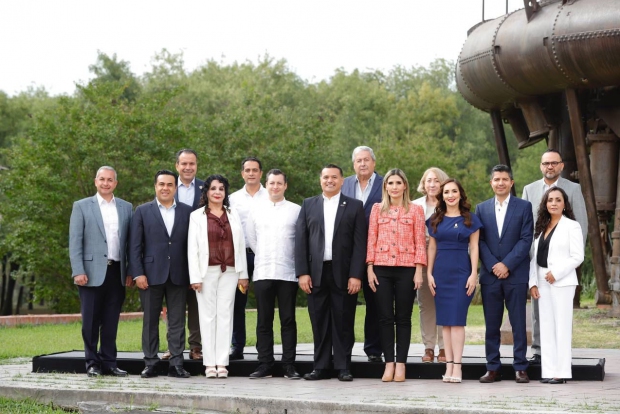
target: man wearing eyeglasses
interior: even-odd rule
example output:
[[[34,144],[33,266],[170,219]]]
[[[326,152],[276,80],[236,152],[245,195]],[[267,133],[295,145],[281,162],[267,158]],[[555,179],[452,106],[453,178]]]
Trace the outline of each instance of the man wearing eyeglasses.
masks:
[[[557,150],[549,149],[543,153],[540,166],[543,177],[542,179],[525,186],[523,190],[522,198],[531,202],[532,206],[534,221],[534,226],[537,219],[538,210],[543,195],[548,189],[556,186],[563,189],[567,193],[570,204],[572,206],[575,217],[581,227],[583,236],[584,246],[586,242],[588,222],[585,204],[580,185],[570,181],[560,176],[564,166],[561,155]],[[530,364],[541,364],[540,337],[539,312],[537,300],[532,299],[532,342],[531,349],[533,357],[529,360]]]

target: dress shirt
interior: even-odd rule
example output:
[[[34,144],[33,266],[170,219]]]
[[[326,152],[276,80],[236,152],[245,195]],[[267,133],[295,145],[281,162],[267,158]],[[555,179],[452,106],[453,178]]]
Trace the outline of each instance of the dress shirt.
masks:
[[[266,189],[261,184],[259,189],[253,196],[248,193],[245,186],[239,190],[230,195],[229,199],[231,207],[235,209],[239,217],[245,234],[246,223],[250,213],[253,208],[255,203],[259,201],[269,201],[269,195]],[[247,236],[245,236],[246,247],[249,245]]]
[[[188,187],[183,183],[179,177],[178,181],[177,192],[178,200],[186,205],[193,206],[196,188],[195,181],[195,177],[191,182]]]
[[[281,280],[293,282],[297,282],[295,270],[295,229],[301,206],[286,200],[275,203],[270,201],[258,203],[248,218],[246,225],[245,234],[249,241],[249,245],[255,253],[253,280]]]
[[[325,245],[323,261],[328,261],[332,260],[332,247],[334,230],[335,224],[335,220],[340,199],[340,192],[329,200],[323,193],[324,205],[324,218],[325,240]]]
[[[502,204],[501,204],[495,196],[495,203],[496,221],[498,232],[499,237],[501,237],[503,225],[505,220],[506,213],[510,199],[510,193]]]
[[[171,207],[167,208],[160,203],[156,198],[157,203],[169,236],[171,235],[173,228],[175,216],[176,201],[173,200],[173,203]]]
[[[368,198],[372,189],[373,184],[377,173],[373,173],[369,180],[365,189],[363,190],[361,189],[361,185],[356,175],[355,198],[362,201],[365,207]]]
[[[119,226],[118,213],[114,196],[109,203],[98,194],[96,194],[103,221],[108,251],[107,257],[109,260],[120,261],[120,249]]]

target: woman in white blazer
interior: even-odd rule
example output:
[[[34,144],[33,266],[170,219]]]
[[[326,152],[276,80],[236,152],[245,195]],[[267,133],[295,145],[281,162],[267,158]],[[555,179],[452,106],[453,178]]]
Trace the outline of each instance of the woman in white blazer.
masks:
[[[575,269],[584,261],[584,246],[581,228],[575,218],[566,193],[560,187],[551,187],[543,196],[538,212],[535,229],[534,253],[531,260],[529,286],[532,299],[538,299],[540,315],[542,382],[552,384],[565,383],[567,378],[572,378],[571,364],[572,360],[571,350],[573,309],[573,299],[578,281]]]
[[[237,287],[244,293],[248,290],[248,279],[244,233],[238,214],[229,207],[229,184],[227,179],[220,175],[211,175],[205,181],[200,202],[200,207],[191,214],[188,235],[188,259],[191,288],[196,291],[199,313],[201,337],[203,338],[203,362],[206,367],[206,378],[225,378],[229,375],[226,367],[229,362],[229,351],[232,332],[234,301]]]

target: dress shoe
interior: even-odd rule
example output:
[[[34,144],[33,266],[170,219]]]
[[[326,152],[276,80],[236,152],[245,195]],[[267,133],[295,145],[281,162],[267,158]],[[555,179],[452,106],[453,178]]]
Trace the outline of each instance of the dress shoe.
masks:
[[[244,356],[242,352],[232,351],[229,355],[229,359],[230,361],[239,360],[243,360],[244,358]]]
[[[368,355],[368,362],[379,362],[379,363],[383,362],[383,359],[381,355]]]
[[[548,384],[561,384],[566,383],[566,379],[560,378],[551,378],[548,382]]]
[[[150,378],[157,377],[158,375],[155,366],[147,366],[141,373],[141,378]]]
[[[171,354],[169,350],[167,350],[162,354],[161,359],[162,360],[169,360],[171,358]]]
[[[519,370],[515,372],[515,379],[516,383],[529,383],[530,381],[529,377],[526,371],[520,370]]]
[[[485,375],[481,376],[479,380],[480,383],[491,383],[501,381],[501,376],[499,372],[500,371],[496,371],[488,370]]]
[[[189,353],[189,359],[196,360],[202,360],[203,358],[202,351],[200,347],[194,347],[193,349],[192,347]]]
[[[434,360],[434,351],[433,349],[429,349],[427,348],[422,358],[422,362],[425,363],[432,363]]]
[[[330,370],[320,369],[315,369],[310,373],[306,374],[303,376],[304,380],[312,380],[310,381],[316,380],[331,379],[331,375],[329,371]]]
[[[181,366],[171,366],[173,367],[169,367],[168,376],[168,377],[183,378],[190,378],[191,376],[192,375]]]
[[[297,372],[294,366],[295,365],[290,364],[285,366],[284,371],[284,378],[295,380],[301,379],[301,375]]]
[[[127,371],[122,370],[117,367],[114,368],[110,369],[109,369],[104,372],[104,375],[112,376],[117,377],[127,377],[128,375]]]
[[[271,378],[272,376],[272,372],[271,368],[267,365],[261,364],[256,370],[249,375],[250,380],[251,379],[258,379]]]
[[[102,373],[99,367],[91,366],[87,371],[87,376],[90,377],[98,377],[102,376]]]
[[[552,379],[550,378],[542,378],[538,381],[541,383],[550,383],[548,382]]]
[[[532,365],[540,365],[541,363],[541,355],[537,354],[535,354],[527,361]]]
[[[440,363],[446,363],[447,358],[446,360],[445,350],[443,349],[439,349],[439,352],[437,358],[437,362]]]
[[[353,381],[353,377],[350,371],[345,369],[346,370],[340,370],[338,376],[338,380],[341,381],[350,382],[348,381]]]

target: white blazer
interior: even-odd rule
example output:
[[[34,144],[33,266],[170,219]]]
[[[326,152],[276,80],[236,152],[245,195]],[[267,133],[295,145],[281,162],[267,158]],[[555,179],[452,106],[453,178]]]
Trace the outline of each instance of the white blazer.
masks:
[[[556,280],[552,285],[559,287],[578,285],[576,269],[584,260],[584,251],[583,234],[579,223],[564,216],[562,216],[550,241],[548,257],[548,268],[551,272]],[[529,287],[537,286],[538,282],[538,266],[536,261],[539,239],[545,234],[543,233],[534,240],[534,253],[531,259],[530,266]]]
[[[190,283],[202,283],[206,275],[209,264],[209,250],[208,235],[207,218],[204,213],[205,207],[201,207],[191,213],[188,234],[188,258]],[[232,233],[235,258],[235,270],[238,274],[240,279],[248,279],[245,238],[242,225],[238,214],[233,208],[227,213]]]

